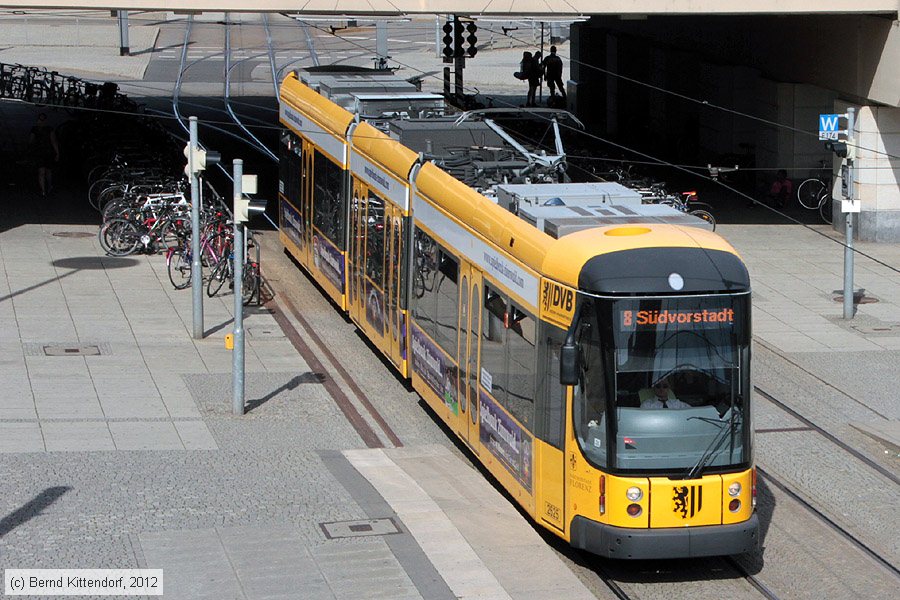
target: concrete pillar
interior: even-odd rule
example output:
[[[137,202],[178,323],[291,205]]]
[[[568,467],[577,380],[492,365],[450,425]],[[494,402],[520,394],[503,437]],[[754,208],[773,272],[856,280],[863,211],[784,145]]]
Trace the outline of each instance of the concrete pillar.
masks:
[[[854,193],[862,201],[857,228],[858,239],[865,241],[886,242],[900,242],[900,161],[889,156],[900,156],[900,107],[889,107],[862,106],[857,109],[857,136],[858,144],[854,185]],[[847,105],[842,103],[835,103],[836,112],[846,112]]]

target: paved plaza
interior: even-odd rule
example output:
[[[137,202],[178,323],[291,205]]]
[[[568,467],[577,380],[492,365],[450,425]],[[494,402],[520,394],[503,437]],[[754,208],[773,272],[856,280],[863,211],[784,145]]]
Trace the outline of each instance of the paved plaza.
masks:
[[[595,597],[543,537],[469,461],[424,407],[281,252],[274,232],[262,232],[263,272],[276,294],[270,304],[247,310],[246,416],[231,414],[231,354],[223,342],[232,325],[232,296],[205,298],[205,340],[193,340],[190,292],[171,289],[163,256],[106,257],[98,245],[96,215],[84,210],[84,190],[62,184],[47,201],[39,199],[26,178],[0,192],[0,477],[0,571],[7,568],[164,568],[166,598],[453,599],[542,599]],[[900,244],[856,244],[882,264],[858,255],[855,283],[867,297],[853,320],[844,320],[835,292],[842,287],[842,238],[827,226],[721,225],[717,230],[737,248],[749,267],[753,288],[754,382],[778,394],[798,372],[827,386],[832,394],[816,398],[811,418],[837,432],[900,450],[900,405],[896,400],[900,351],[900,275],[884,264],[900,268]],[[296,342],[313,343],[290,303],[319,331],[333,354],[344,356],[363,392],[395,431],[403,446],[368,447],[324,383],[348,385],[329,358],[301,353]],[[144,74],[150,54],[121,59],[109,44],[98,44],[77,58],[79,74],[106,73],[125,78]],[[492,83],[511,98],[524,91],[507,76],[518,49],[480,53],[468,72],[484,93]],[[73,60],[57,47],[25,46],[32,27],[16,29],[15,61],[52,64],[63,68]],[[785,438],[758,437],[758,452],[775,462],[793,460],[781,450]],[[758,404],[756,427],[784,427],[784,416]],[[149,25],[136,28],[133,50],[152,46],[160,29]],[[424,69],[435,60],[424,52],[398,57]],[[349,392],[351,407],[375,428],[359,399]],[[841,501],[855,492],[822,482]],[[867,506],[846,506],[853,519]],[[12,112],[0,105],[0,121]]]

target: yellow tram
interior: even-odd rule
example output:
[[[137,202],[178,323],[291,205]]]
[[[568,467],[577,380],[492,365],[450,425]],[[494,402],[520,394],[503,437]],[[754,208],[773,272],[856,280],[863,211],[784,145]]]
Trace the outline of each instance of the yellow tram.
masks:
[[[379,94],[340,91],[348,76],[293,72],[282,82],[280,116],[283,126],[279,203],[280,238],[287,249],[412,385],[533,519],[576,547],[614,558],[664,558],[746,553],[756,548],[758,533],[750,419],[750,283],[746,269],[732,247],[714,232],[653,220],[584,228],[555,238],[454,177],[398,140],[385,115],[401,119],[418,112],[395,107],[429,105],[432,115],[442,113],[432,96],[395,88],[390,75],[371,75]],[[372,111],[378,104],[395,106],[389,111]]]

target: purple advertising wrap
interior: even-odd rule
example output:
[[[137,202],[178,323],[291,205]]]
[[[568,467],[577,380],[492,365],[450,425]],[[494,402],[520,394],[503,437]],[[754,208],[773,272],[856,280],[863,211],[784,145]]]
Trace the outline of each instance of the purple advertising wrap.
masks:
[[[343,254],[326,238],[316,233],[313,238],[313,259],[315,268],[325,275],[325,276],[338,290],[342,295],[344,292],[344,261]]]
[[[301,233],[302,227],[301,215],[293,206],[283,199],[281,205],[282,216],[281,221],[282,231],[299,249],[303,249],[304,245]]]
[[[532,437],[503,411],[485,391],[480,390],[479,396],[480,408],[480,427],[479,436],[481,442],[530,493],[532,487]]]
[[[426,334],[417,326],[413,322],[411,329],[412,368],[443,401],[455,416],[459,414],[456,385],[456,365],[447,358],[442,350],[428,338]]]

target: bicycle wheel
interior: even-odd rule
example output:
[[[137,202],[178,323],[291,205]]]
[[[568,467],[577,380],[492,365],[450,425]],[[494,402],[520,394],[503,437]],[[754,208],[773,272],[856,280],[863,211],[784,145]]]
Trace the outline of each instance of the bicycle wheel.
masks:
[[[160,229],[159,237],[159,241],[163,248],[167,250],[171,248],[180,248],[182,244],[182,240],[186,239],[190,233],[190,222],[180,217],[166,217]]]
[[[89,185],[88,196],[89,204],[96,210],[100,211],[101,209],[98,202],[100,194],[111,187],[118,186],[121,188],[121,181],[109,178],[104,178],[95,181]]]
[[[699,209],[690,211],[689,214],[699,218],[711,224],[713,232],[716,226],[716,221],[713,215],[709,212],[704,210]]]
[[[242,288],[242,299],[244,305],[249,305],[254,302],[260,303],[260,292],[261,278],[258,264],[254,262],[247,262],[244,266]]]
[[[170,249],[167,253],[167,268],[169,279],[175,289],[185,289],[191,285],[192,276],[191,253],[176,249]]]
[[[222,288],[226,281],[233,278],[230,258],[223,258],[216,266],[211,275],[207,287],[207,293],[208,297],[214,297]]]
[[[819,179],[811,178],[802,182],[798,188],[797,195],[799,203],[805,208],[809,210],[816,210],[819,206],[819,200],[820,196],[826,189],[825,183]]]
[[[130,221],[123,219],[112,219],[105,224],[100,230],[98,234],[98,241],[106,253],[112,256],[126,256],[135,252],[141,244],[141,235],[135,224]]]
[[[831,196],[827,191],[823,191],[819,198],[818,208],[820,216],[825,223],[829,224],[833,224],[833,202]]]

